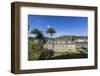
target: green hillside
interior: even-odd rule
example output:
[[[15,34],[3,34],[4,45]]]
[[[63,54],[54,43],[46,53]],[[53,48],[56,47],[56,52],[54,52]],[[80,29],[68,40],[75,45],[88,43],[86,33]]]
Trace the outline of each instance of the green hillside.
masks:
[[[64,36],[60,36],[53,39],[62,40],[70,40],[83,39],[88,39],[88,37],[86,36],[74,36],[70,35],[66,35]]]

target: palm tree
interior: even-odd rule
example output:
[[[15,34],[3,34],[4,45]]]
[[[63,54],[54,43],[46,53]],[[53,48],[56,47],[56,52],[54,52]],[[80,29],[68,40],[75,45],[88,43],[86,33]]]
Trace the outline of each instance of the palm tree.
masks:
[[[52,42],[53,40],[53,35],[56,33],[55,28],[51,27],[48,27],[46,32],[49,34],[50,34],[50,38],[52,39],[51,43],[52,43],[53,47],[53,51],[54,49],[54,41],[53,44]]]
[[[32,30],[31,33],[32,34],[36,35],[35,38],[37,39],[38,43],[42,43],[42,45],[45,41],[45,38],[42,32],[41,30],[40,32],[40,30],[36,28]]]

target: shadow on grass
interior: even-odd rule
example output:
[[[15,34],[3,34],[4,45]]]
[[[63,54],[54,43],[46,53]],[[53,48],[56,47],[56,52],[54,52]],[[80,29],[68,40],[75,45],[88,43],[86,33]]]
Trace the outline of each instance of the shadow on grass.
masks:
[[[48,60],[55,59],[71,59],[84,58],[88,58],[88,55],[86,53],[80,52],[82,53],[75,53],[63,55],[53,57],[48,59]]]
[[[84,58],[88,58],[88,54],[84,53],[85,52],[75,53],[71,53],[61,54],[57,56],[54,56],[54,51],[50,50],[46,50],[45,52],[38,53],[37,51],[38,57],[37,55],[33,57],[35,59],[29,59],[32,60],[50,60],[63,59],[77,59]],[[38,58],[35,58],[36,57]]]
[[[54,51],[52,50],[45,49],[45,53],[44,51],[40,56],[38,60],[47,60],[53,56]]]

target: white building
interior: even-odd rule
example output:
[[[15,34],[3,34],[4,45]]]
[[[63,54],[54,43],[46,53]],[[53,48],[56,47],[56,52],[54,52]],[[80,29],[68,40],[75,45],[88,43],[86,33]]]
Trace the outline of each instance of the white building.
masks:
[[[76,52],[77,51],[76,48],[77,50],[77,46],[87,46],[87,42],[83,40],[84,41],[80,40],[77,40],[73,42],[71,41],[61,40],[57,40],[53,41],[49,40],[44,46],[44,48],[51,50],[54,50],[56,52],[67,52],[65,51],[72,52]]]

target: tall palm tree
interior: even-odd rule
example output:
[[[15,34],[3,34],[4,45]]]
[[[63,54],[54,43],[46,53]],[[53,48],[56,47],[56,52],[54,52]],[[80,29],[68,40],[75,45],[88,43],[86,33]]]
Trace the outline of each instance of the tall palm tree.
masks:
[[[54,44],[53,39],[53,35],[56,33],[55,28],[51,27],[48,27],[46,32],[49,34],[50,34],[51,41],[53,48],[54,51]],[[53,42],[53,43],[52,44],[52,42]]]

